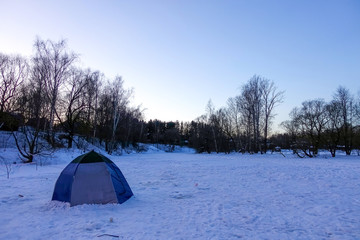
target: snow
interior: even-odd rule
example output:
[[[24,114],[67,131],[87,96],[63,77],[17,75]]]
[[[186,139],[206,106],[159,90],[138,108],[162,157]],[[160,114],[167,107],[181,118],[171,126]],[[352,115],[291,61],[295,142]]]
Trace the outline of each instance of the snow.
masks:
[[[4,168],[0,165],[0,239],[242,239],[360,239],[360,158],[356,156],[340,156],[336,158],[322,157],[314,159],[301,159],[289,153],[285,153],[285,157],[279,154],[253,155],[243,154],[195,154],[190,151],[182,151],[178,149],[176,153],[167,153],[153,150],[147,153],[135,154],[124,154],[120,156],[109,156],[120,168],[132,189],[135,196],[123,204],[95,205],[83,205],[72,207],[65,203],[50,201],[56,180],[63,168],[74,158],[83,153],[78,150],[58,150],[51,158],[43,159],[43,164],[16,164],[8,180]],[[0,149],[0,153],[3,158],[15,160],[18,156],[14,148]]]

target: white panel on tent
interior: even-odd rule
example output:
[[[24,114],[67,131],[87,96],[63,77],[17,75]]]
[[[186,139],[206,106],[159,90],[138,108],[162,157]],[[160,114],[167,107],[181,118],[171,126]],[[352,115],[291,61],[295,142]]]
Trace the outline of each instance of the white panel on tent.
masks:
[[[118,203],[118,202],[109,171],[108,171],[104,162],[97,162],[93,163],[80,163],[74,177],[74,181],[72,186],[71,199],[71,206],[82,204],[97,204]]]

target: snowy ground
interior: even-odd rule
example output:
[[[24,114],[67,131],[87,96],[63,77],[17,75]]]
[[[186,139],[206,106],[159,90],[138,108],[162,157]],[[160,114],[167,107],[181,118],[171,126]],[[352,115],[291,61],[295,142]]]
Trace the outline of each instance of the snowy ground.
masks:
[[[348,157],[344,156],[335,158],[300,159],[288,153],[285,158],[279,154],[256,155],[226,154],[157,153],[133,154],[110,158],[120,167],[136,196],[121,205],[85,205],[70,207],[66,204],[50,201],[56,179],[67,164],[81,152],[63,150],[56,153],[52,159],[47,159],[44,166],[18,164],[8,180],[4,169],[0,169],[0,239],[242,239],[360,239],[360,157],[354,156]],[[0,154],[6,158],[16,157],[16,150],[8,149]],[[119,236],[113,237],[104,234]]]

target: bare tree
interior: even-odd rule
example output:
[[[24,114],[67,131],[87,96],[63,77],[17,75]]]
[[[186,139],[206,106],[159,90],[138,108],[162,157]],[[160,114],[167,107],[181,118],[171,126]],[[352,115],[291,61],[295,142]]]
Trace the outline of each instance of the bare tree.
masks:
[[[240,103],[241,101],[241,107],[243,114],[244,122],[246,126],[246,130],[248,137],[248,141],[249,151],[257,153],[261,149],[260,140],[261,120],[261,116],[263,109],[263,93],[261,90],[261,84],[262,78],[256,75],[255,75],[242,87],[241,98]]]
[[[246,150],[248,151],[257,153],[259,150],[262,153],[267,151],[267,141],[274,114],[274,108],[283,101],[284,95],[284,91],[278,91],[275,85],[272,81],[256,75],[254,75],[247,83],[242,86],[241,93],[240,95],[236,97],[236,108],[234,102],[232,103],[232,108],[231,112],[236,113],[241,112],[240,117],[245,128],[245,133],[247,137]],[[232,116],[236,116],[236,120],[238,119],[237,114]],[[235,110],[237,107],[239,111]]]
[[[26,163],[33,162],[34,156],[39,154],[47,148],[46,144],[42,140],[44,130],[48,127],[48,119],[46,118],[50,107],[46,92],[46,86],[47,70],[45,65],[33,64],[31,68],[29,81],[24,83],[21,88],[20,95],[17,101],[19,111],[24,117],[19,132],[12,132],[14,139],[20,155],[21,160]]]
[[[355,112],[354,109],[355,105],[353,96],[350,94],[349,90],[345,88],[340,86],[337,90],[334,96],[334,101],[337,102],[340,108],[342,120],[342,135],[345,151],[347,155],[350,155],[352,150],[353,138],[353,117]]]
[[[76,124],[80,122],[80,118],[86,106],[84,97],[86,84],[88,83],[84,74],[80,69],[73,68],[70,72],[65,84],[65,93],[63,99],[60,100],[61,103],[59,108],[63,108],[63,111],[55,110],[56,115],[62,126],[67,134],[68,148],[72,148],[73,138],[74,140],[75,128]]]
[[[42,131],[47,122],[45,117],[48,111],[48,107],[44,94],[44,84],[40,78],[33,78],[30,82],[26,84],[22,90],[22,94],[19,100],[20,110],[25,117],[22,123],[20,128],[18,132],[13,131],[12,134],[13,136],[22,161],[26,163],[30,163],[33,162],[34,156],[40,154],[45,148],[45,144],[41,141],[42,135],[43,137]]]
[[[264,141],[263,146],[264,144],[264,151],[266,154],[267,148],[267,141],[270,127],[272,122],[270,121],[273,119],[274,115],[273,111],[275,107],[279,104],[283,102],[284,95],[284,91],[277,91],[275,84],[271,81],[267,79],[262,79],[261,88],[263,99],[263,103],[264,111],[263,109],[264,126],[263,130],[264,134],[263,137]]]
[[[301,157],[305,156],[312,157],[317,157],[319,148],[321,146],[323,139],[323,134],[328,120],[327,118],[325,106],[326,106],[325,102],[321,99],[316,100],[306,101],[302,103],[302,108],[300,109],[295,108],[292,112],[291,116],[292,118],[292,124],[286,125],[289,127],[296,127],[295,131],[297,132],[297,140],[295,148],[295,152]],[[297,151],[299,149],[301,153]]]
[[[34,65],[36,69],[39,68],[44,71],[45,79],[45,84],[47,96],[48,100],[50,104],[49,127],[49,131],[52,136],[48,138],[53,145],[54,143],[54,135],[53,129],[55,112],[60,88],[68,76],[69,71],[71,66],[77,58],[77,55],[71,52],[68,52],[66,42],[65,40],[61,40],[58,42],[54,42],[49,40],[45,41],[37,38],[35,42],[34,46],[36,53],[32,60]]]
[[[326,111],[328,122],[327,120],[326,129],[326,139],[325,143],[333,158],[334,157],[336,156],[336,151],[340,142],[341,138],[342,124],[342,116],[340,104],[339,102],[332,100],[334,101],[332,101],[326,105]]]
[[[242,92],[237,98],[237,102],[239,106],[241,113],[241,117],[240,121],[244,127],[245,137],[245,143],[243,147],[242,152],[253,152],[253,145],[252,143],[253,139],[252,122],[253,124],[252,118],[254,117],[252,113],[252,103],[250,95],[248,91],[243,87]]]
[[[11,56],[5,55],[0,53],[0,113],[5,112],[10,112],[15,111],[16,98],[18,97],[19,87],[24,81],[27,77],[28,73],[28,65],[27,61],[23,58],[19,56]]]
[[[243,149],[241,138],[242,133],[241,128],[242,130],[241,117],[242,119],[241,112],[241,108],[240,97],[235,97],[233,98],[229,98],[227,102],[227,113],[230,124],[232,135],[231,139],[234,144],[235,151],[238,152],[242,147]]]
[[[213,105],[211,100],[209,100],[206,109],[207,113],[206,118],[207,118],[207,122],[211,128],[212,135],[214,143],[215,149],[215,150],[218,154],[219,151],[218,148],[217,137],[215,131],[215,125],[217,124],[217,120],[216,116],[214,112],[215,112],[215,108]]]
[[[117,146],[116,132],[121,119],[124,118],[128,109],[129,100],[132,94],[132,90],[126,90],[123,85],[123,81],[121,77],[116,77],[113,82],[109,83],[105,88],[101,98],[100,106],[101,110],[103,125],[105,129],[109,130],[108,136],[105,137],[108,139],[107,146],[107,150],[110,155],[116,148]]]
[[[92,138],[95,138],[97,133],[98,111],[97,112],[100,93],[101,84],[104,78],[104,75],[98,71],[92,72],[88,69],[86,76],[85,94],[86,102],[86,121],[92,128],[92,134],[89,134],[89,136],[92,135]]]

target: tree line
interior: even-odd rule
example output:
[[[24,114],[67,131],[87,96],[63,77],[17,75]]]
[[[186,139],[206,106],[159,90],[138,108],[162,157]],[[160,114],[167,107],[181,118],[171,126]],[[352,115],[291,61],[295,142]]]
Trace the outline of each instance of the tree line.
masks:
[[[273,82],[259,76],[254,76],[247,83],[243,85],[238,96],[228,99],[227,106],[216,110],[210,100],[206,108],[206,113],[187,125],[187,135],[189,139],[189,144],[200,152],[232,152],[265,153],[269,150],[274,151],[281,149],[290,149],[300,157],[317,157],[320,150],[328,150],[334,158],[339,150],[349,155],[355,150],[360,156],[360,95],[357,99],[349,90],[341,86],[334,92],[333,99],[328,102],[322,99],[317,99],[304,101],[300,107],[295,107],[289,114],[290,119],[285,121],[280,124],[285,133],[270,134],[275,107],[283,101],[284,91],[278,91]]]
[[[119,147],[136,146],[141,142],[157,144],[165,144],[173,147],[177,145],[187,145],[195,148],[200,152],[227,152],[234,151],[267,152],[267,142],[270,130],[274,107],[283,100],[283,92],[277,90],[273,82],[259,76],[254,76],[242,88],[240,95],[229,99],[226,107],[215,110],[210,100],[205,114],[190,122],[164,122],[157,120],[143,121],[144,117],[141,107],[131,107],[130,99],[133,93],[131,89],[124,89],[122,77],[116,77],[110,81],[99,71],[79,68],[76,64],[79,60],[79,56],[67,48],[66,41],[62,40],[56,42],[37,38],[34,43],[34,53],[29,59],[16,55],[0,54],[0,130],[11,130],[20,154],[25,161],[31,162],[34,156],[50,145],[51,148],[63,147],[65,141],[68,148],[72,148],[76,136],[80,136],[93,143],[103,144],[106,150],[110,154]]]
[[[80,68],[77,64],[80,59],[77,54],[68,49],[66,41],[62,40],[56,42],[37,38],[33,44],[34,53],[29,59],[16,55],[8,55],[0,53],[0,130],[11,131],[23,162],[32,162],[35,155],[60,147],[72,148],[75,143],[80,148],[84,141],[103,147],[110,154],[117,150],[131,147],[138,151],[143,151],[141,143],[162,144],[168,146],[167,150],[172,151],[177,145],[193,147],[198,152],[221,152],[264,153],[277,147],[291,149],[301,157],[312,157],[317,156],[319,149],[328,149],[334,157],[337,149],[343,150],[349,155],[353,149],[359,149],[360,135],[359,123],[360,119],[360,102],[345,88],[339,86],[332,101],[328,102],[318,99],[303,102],[302,106],[294,108],[289,115],[291,119],[280,124],[286,132],[281,134],[271,134],[276,107],[283,102],[285,92],[278,89],[274,82],[261,76],[255,75],[242,85],[238,95],[227,100],[226,106],[216,109],[210,99],[204,114],[189,122],[164,122],[156,119],[145,121],[143,111],[140,106],[133,106],[130,101],[134,91],[125,88],[123,79],[119,76],[109,80],[101,71]]]
[[[331,101],[327,102],[322,99],[317,99],[304,101],[301,107],[295,107],[290,114],[290,120],[285,121],[281,124],[285,130],[289,140],[290,146],[299,157],[316,157],[320,149],[327,149],[334,158],[337,150],[342,150],[349,156],[354,149],[360,150],[360,99],[356,99],[347,88],[340,86],[336,91]]]
[[[128,144],[141,141],[143,137],[141,131],[143,123],[143,114],[141,108],[131,106],[130,99],[133,93],[131,89],[125,89],[123,79],[119,76],[109,80],[99,71],[94,71],[78,67],[79,56],[67,48],[66,41],[62,40],[57,42],[37,38],[34,44],[34,53],[29,59],[16,55],[8,55],[0,53],[0,129],[11,131],[22,159],[26,162],[31,162],[34,156],[47,148],[63,147],[62,142],[66,142],[67,147],[71,148],[75,140],[75,135],[83,136],[88,141],[104,144],[107,152],[111,154],[120,144]]]
[[[233,152],[266,153],[270,147],[268,143],[273,120],[275,115],[274,110],[279,104],[283,102],[284,95],[284,91],[279,91],[273,81],[257,75],[255,75],[246,83],[241,87],[240,94],[227,100],[227,106],[215,109],[210,99],[206,108],[206,113],[187,125],[187,134],[189,138],[189,144],[200,152]]]

